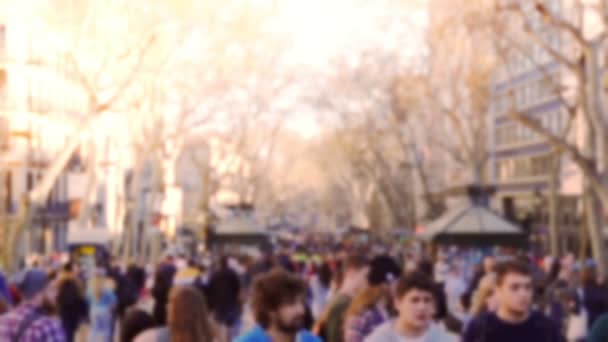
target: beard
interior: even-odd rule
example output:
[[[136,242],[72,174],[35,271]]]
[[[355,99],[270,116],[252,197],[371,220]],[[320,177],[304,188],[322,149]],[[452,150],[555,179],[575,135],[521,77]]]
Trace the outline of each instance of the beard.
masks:
[[[302,329],[304,325],[304,315],[300,315],[288,320],[285,320],[279,317],[276,325],[278,329],[282,332],[286,334],[294,335]]]

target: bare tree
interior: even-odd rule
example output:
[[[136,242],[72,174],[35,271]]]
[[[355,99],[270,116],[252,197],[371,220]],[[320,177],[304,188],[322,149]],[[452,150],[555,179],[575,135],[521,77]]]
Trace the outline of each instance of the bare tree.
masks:
[[[36,14],[48,32],[62,37],[67,44],[56,51],[47,51],[44,56],[34,56],[30,63],[34,63],[40,68],[53,67],[58,59],[68,62],[61,76],[78,85],[87,100],[87,111],[74,118],[77,123],[77,132],[89,131],[97,118],[109,110],[114,109],[144,68],[152,68],[159,61],[151,59],[151,52],[157,42],[158,31],[137,25],[119,40],[115,38],[117,34],[102,29],[110,18],[116,23],[125,24],[138,9],[132,3],[122,4],[117,3],[101,8],[91,1],[76,2],[67,12],[64,7],[58,9],[53,2],[36,8]],[[2,248],[2,259],[5,266],[13,270],[18,259],[17,248],[23,232],[31,224],[34,208],[42,204],[54,184],[70,158],[81,144],[80,135],[74,135],[45,172],[41,181],[31,191],[24,195],[14,222],[9,227],[6,248]],[[114,25],[111,29],[118,29],[119,25]]]
[[[553,84],[558,88],[559,99],[564,103],[570,117],[577,123],[578,131],[583,133],[586,138],[578,143],[553,131],[538,121],[513,107],[507,112],[510,117],[543,137],[559,153],[564,153],[578,166],[585,179],[584,194],[588,231],[594,256],[603,275],[606,261],[603,245],[602,226],[602,218],[600,214],[600,202],[602,207],[608,207],[608,191],[604,179],[606,171],[606,132],[604,91],[600,78],[606,66],[600,58],[600,51],[608,36],[606,14],[607,1],[590,2],[576,1],[560,6],[550,6],[541,1],[514,2],[497,5],[504,19],[510,21],[510,31],[500,33],[508,37],[508,44],[521,44],[522,40],[540,47],[549,58],[559,64],[564,75]]]

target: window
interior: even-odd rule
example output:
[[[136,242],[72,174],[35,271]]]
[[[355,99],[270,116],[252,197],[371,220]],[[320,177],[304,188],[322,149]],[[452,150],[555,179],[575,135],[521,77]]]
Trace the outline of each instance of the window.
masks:
[[[546,175],[550,172],[551,164],[551,159],[550,155],[542,155],[538,156],[517,158],[499,161],[498,166],[499,179],[503,181],[508,180],[513,180],[530,177],[542,176]]]
[[[0,60],[6,58],[6,26],[2,24],[0,24]]]

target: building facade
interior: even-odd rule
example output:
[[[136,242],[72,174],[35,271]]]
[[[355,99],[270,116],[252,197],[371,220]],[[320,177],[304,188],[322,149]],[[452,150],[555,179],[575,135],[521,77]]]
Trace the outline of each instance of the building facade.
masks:
[[[11,220],[17,212],[22,196],[38,184],[54,158],[61,150],[70,137],[76,133],[72,120],[68,120],[69,116],[84,112],[88,99],[76,82],[69,77],[67,59],[51,58],[54,44],[52,37],[33,21],[24,20],[20,15],[0,17],[0,159],[2,204],[0,215]],[[71,198],[68,179],[71,173],[79,170],[81,166],[78,158],[75,154],[68,166],[60,175],[44,204],[34,210],[32,228],[27,230],[23,247],[23,251],[50,252],[65,249],[68,224],[75,208]]]
[[[510,218],[526,224],[531,231],[532,240],[541,246],[546,246],[548,241],[549,195],[554,185],[558,194],[558,212],[557,220],[560,231],[560,242],[562,250],[572,250],[576,248],[574,241],[578,239],[578,229],[581,206],[582,180],[580,172],[565,156],[559,156],[559,162],[555,161],[556,155],[547,140],[508,116],[509,111],[515,110],[534,119],[553,134],[577,144],[582,134],[580,121],[574,120],[568,129],[569,114],[564,102],[564,90],[569,84],[568,74],[562,65],[551,57],[545,48],[535,42],[527,41],[520,48],[506,50],[510,53],[495,75],[492,87],[492,108],[490,112],[490,180],[498,186],[493,205]],[[541,18],[530,15],[532,26],[547,45],[561,53],[569,50],[569,41],[560,30],[543,26]],[[563,13],[567,7],[561,0],[546,1],[547,8],[554,13]],[[551,182],[553,171],[556,182]]]

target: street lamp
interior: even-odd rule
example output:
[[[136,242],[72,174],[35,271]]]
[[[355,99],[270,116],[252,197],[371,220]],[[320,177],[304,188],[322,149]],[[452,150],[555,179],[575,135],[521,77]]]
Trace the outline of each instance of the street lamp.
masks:
[[[534,219],[532,223],[532,233],[536,236],[536,240],[538,244],[538,247],[542,249],[545,239],[543,235],[544,232],[542,230],[543,226],[543,222],[542,207],[544,202],[544,198],[540,190],[541,189],[536,188],[534,192],[532,202],[534,213]]]

